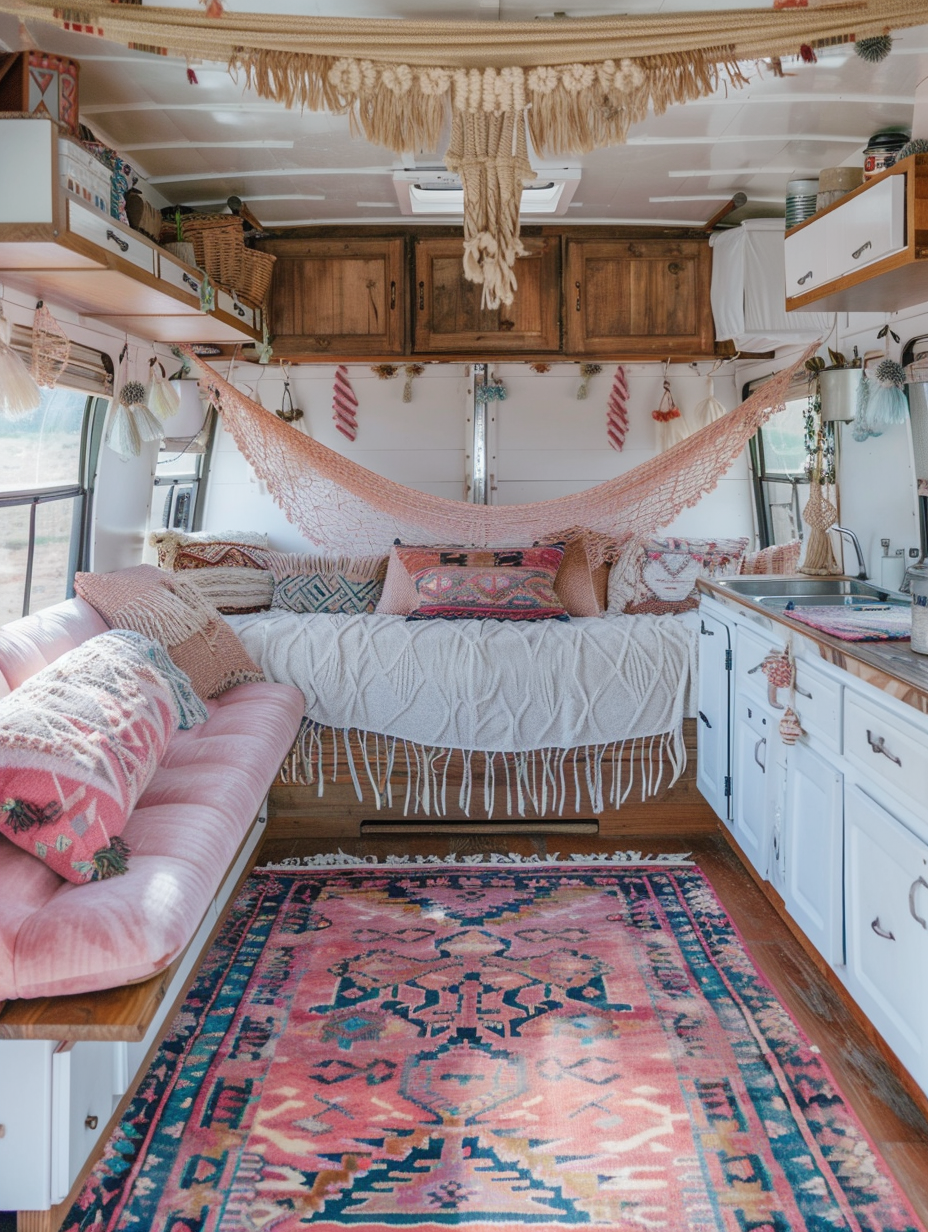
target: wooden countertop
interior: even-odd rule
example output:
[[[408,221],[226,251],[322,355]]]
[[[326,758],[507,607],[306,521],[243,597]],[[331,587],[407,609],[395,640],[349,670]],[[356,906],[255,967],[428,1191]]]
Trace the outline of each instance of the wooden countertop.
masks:
[[[908,641],[883,641],[863,642],[838,639],[792,620],[780,610],[767,607],[744,595],[736,594],[724,585],[710,579],[699,579],[696,588],[726,606],[747,610],[755,623],[771,628],[779,626],[816,647],[820,658],[928,715],[928,657],[913,652]]]

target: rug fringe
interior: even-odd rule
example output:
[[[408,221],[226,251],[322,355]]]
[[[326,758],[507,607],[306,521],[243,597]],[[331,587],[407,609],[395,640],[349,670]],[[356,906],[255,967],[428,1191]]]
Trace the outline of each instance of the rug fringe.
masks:
[[[258,866],[258,870],[281,871],[312,867],[325,868],[371,866],[375,867],[396,866],[436,866],[453,865],[462,866],[535,865],[543,866],[562,865],[626,866],[633,865],[694,865],[690,853],[661,853],[644,855],[641,851],[617,851],[610,853],[573,853],[562,855],[558,852],[541,855],[524,855],[517,853],[450,853],[444,856],[432,855],[388,855],[381,859],[374,855],[358,856],[346,853],[340,849],[334,853],[324,853],[288,858],[278,862]]]

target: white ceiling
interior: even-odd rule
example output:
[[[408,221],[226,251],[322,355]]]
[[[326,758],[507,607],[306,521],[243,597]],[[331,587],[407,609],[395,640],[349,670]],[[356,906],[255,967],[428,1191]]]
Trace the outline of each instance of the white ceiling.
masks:
[[[395,168],[441,165],[441,150],[401,158],[350,135],[348,118],[291,110],[257,99],[219,65],[193,64],[198,84],[188,84],[185,60],[140,54],[101,41],[30,22],[29,32],[38,46],[73,56],[81,62],[80,97],[82,119],[104,140],[122,152],[166,201],[219,209],[231,194],[243,198],[267,227],[319,223],[384,223],[402,218],[391,178]],[[749,66],[750,86],[737,90],[723,85],[713,97],[672,108],[633,127],[628,143],[567,160],[534,161],[541,170],[569,163],[582,169],[581,180],[567,213],[567,221],[585,223],[701,224],[739,190],[747,194],[748,206],[738,215],[782,212],[787,181],[834,165],[860,163],[868,136],[884,127],[911,126],[916,84],[928,77],[928,26],[897,32],[891,56],[880,65],[866,65],[849,45],[819,52],[818,64],[783,61],[789,76],[777,79],[767,66]],[[224,0],[228,11],[297,12],[302,15],[503,20],[551,18],[554,12],[528,0],[405,0],[385,6],[376,0]],[[730,8],[724,0],[623,0],[622,12]],[[615,13],[616,4],[554,0],[569,18]],[[20,45],[16,20],[0,17],[0,42],[13,49]],[[161,0],[172,8],[192,7],[181,0]],[[769,8],[769,0],[759,0],[741,8]]]

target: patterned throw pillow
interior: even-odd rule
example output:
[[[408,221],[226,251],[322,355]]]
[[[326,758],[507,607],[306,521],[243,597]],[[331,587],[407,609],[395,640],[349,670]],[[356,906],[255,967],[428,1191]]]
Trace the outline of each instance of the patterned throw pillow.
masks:
[[[696,582],[699,576],[714,577],[737,574],[749,542],[747,538],[710,540],[703,539],[651,538],[629,547],[610,573],[609,608],[631,614],[657,614],[680,613],[697,607]]]
[[[558,544],[521,549],[491,550],[447,547],[438,549],[397,545],[394,551],[416,588],[417,604],[407,616],[409,620],[432,619],[569,620],[569,614],[554,592],[554,580],[564,555],[564,545]]]
[[[223,567],[188,569],[184,570],[184,580],[195,587],[221,614],[240,613],[251,613],[267,609],[271,606],[274,590],[274,577],[268,570],[251,567]]]
[[[131,629],[164,645],[174,663],[189,676],[196,692],[203,699],[217,696],[237,684],[265,679],[227,622],[183,575],[171,575],[153,566],[141,565],[106,574],[77,573],[74,584],[76,592],[94,607],[111,627]]]
[[[272,608],[302,613],[374,613],[383,589],[387,563],[384,557],[334,559],[307,555],[267,552],[267,566],[274,579]]]
[[[120,638],[143,652],[160,672],[171,692],[179,713],[179,729],[186,730],[208,721],[209,713],[205,704],[197,694],[188,675],[176,666],[162,645],[130,630],[110,630],[109,637]]]
[[[802,545],[798,538],[783,544],[771,546],[746,555],[742,562],[740,572],[745,575],[758,574],[791,574],[797,572]]]
[[[268,537],[264,533],[241,531],[204,532],[183,532],[171,530],[152,531],[148,542],[157,549],[159,566],[166,569],[197,568],[216,564],[263,568],[263,564],[254,565],[255,554],[268,547]],[[227,548],[252,549],[252,552],[226,553]]]
[[[147,643],[104,632],[70,651],[0,699],[0,832],[71,882],[83,883],[125,872],[129,848],[120,835],[137,801],[148,784],[178,724],[178,710],[172,691],[149,657]]]

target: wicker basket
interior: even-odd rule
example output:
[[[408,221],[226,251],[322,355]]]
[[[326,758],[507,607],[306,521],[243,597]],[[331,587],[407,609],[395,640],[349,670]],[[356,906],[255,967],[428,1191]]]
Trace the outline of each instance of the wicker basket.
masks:
[[[233,287],[238,277],[241,255],[244,250],[241,219],[229,214],[197,215],[191,214],[182,216],[181,223],[184,241],[193,243],[197,266],[206,271],[214,282]],[[168,238],[162,230],[162,242],[167,238],[176,239],[176,233],[173,222],[169,226],[172,233]]]
[[[260,251],[243,247],[236,288],[242,297],[254,306],[263,307],[266,301],[270,287],[274,264],[277,259],[274,255]]]

